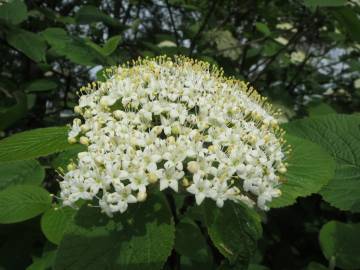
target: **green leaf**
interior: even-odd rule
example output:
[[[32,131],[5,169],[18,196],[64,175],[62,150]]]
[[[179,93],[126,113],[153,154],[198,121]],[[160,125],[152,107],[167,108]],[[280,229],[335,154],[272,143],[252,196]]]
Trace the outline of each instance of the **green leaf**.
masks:
[[[348,3],[347,2],[346,0],[304,0],[304,4],[307,6],[312,7],[316,6],[321,7],[334,7],[343,6]]]
[[[315,104],[311,106],[308,108],[308,112],[310,117],[314,117],[329,114],[336,113],[336,111],[329,105],[325,103],[318,103],[320,104]]]
[[[86,41],[82,39],[69,36],[65,30],[61,28],[48,28],[40,33],[44,38],[52,47],[52,51],[58,55],[64,56],[72,62],[81,65],[89,65],[89,66],[104,62],[103,56],[95,49],[91,46]]]
[[[256,264],[250,264],[248,270],[269,270],[269,268],[265,266]]]
[[[209,235],[212,241],[221,254],[227,258],[232,263],[236,263],[246,268],[252,255],[256,249],[258,240],[262,234],[262,230],[259,216],[257,215],[255,211],[241,204],[237,204],[232,202],[226,202],[223,208],[218,208],[213,201],[205,201],[204,205],[206,225],[207,225]]]
[[[151,270],[161,269],[166,259],[170,254],[173,244],[175,231],[170,211],[164,197],[153,194],[148,200],[140,204],[130,206],[126,213],[117,215],[113,218],[109,218],[100,212],[99,208],[82,207],[74,218],[73,224],[70,223],[62,240],[59,247],[55,264],[55,269],[60,270],[64,269],[71,270],[85,269],[90,270],[104,269]]]
[[[10,186],[23,184],[30,185],[40,185],[45,176],[45,171],[43,167],[35,160],[23,160],[19,161],[0,162],[0,190],[1,190]]]
[[[332,205],[342,210],[348,210],[354,212],[360,212],[360,177],[360,116],[350,115],[329,114],[325,116],[303,119],[286,124],[284,127],[289,133],[309,140],[320,145],[332,155],[336,162],[335,175],[329,182],[320,192],[324,199]]]
[[[37,92],[46,91],[54,89],[58,87],[58,85],[55,81],[48,79],[39,79],[31,82],[29,84],[25,89],[25,91],[29,93],[33,92]]]
[[[10,1],[6,1],[0,5],[0,21],[2,20],[9,24],[15,24],[13,25],[19,24],[25,20],[27,19],[27,8],[23,1],[19,0],[14,0]]]
[[[307,270],[328,270],[328,268],[324,266],[319,263],[315,262],[310,262],[306,269]]]
[[[43,252],[42,257],[38,258],[37,257],[33,258],[33,263],[25,269],[28,270],[45,270],[52,269],[52,266],[55,259],[56,254],[56,250],[52,250],[52,251]]]
[[[266,36],[272,35],[271,34],[271,32],[267,25],[263,23],[257,22],[255,25],[257,30],[262,33]]]
[[[16,134],[1,140],[0,141],[0,161],[8,161],[30,159],[48,155],[54,153],[75,147],[67,142],[67,127],[50,127],[48,128],[44,128],[36,129],[19,133]]]
[[[330,221],[323,226],[320,232],[319,237],[320,245],[324,255],[328,260],[334,262],[336,266],[345,269],[360,269],[360,223],[354,224],[347,224],[336,221]]]
[[[59,168],[64,171],[67,171],[67,165],[72,161],[76,161],[77,159],[77,154],[80,152],[85,151],[87,150],[86,146],[80,144],[76,144],[70,149],[64,151],[58,154],[51,162],[51,166],[55,169],[59,169]]]
[[[75,18],[78,24],[89,24],[95,22],[103,22],[106,24],[111,26],[118,27],[121,25],[119,21],[113,18],[101,11],[97,7],[89,5],[85,5],[87,6],[82,6],[79,10],[75,15]]]
[[[41,34],[48,43],[53,47],[60,49],[65,49],[68,43],[71,43],[72,41],[71,37],[70,37],[64,29],[60,28],[48,28],[41,32]]]
[[[317,192],[333,178],[334,174],[335,164],[334,160],[328,152],[318,145],[307,140],[293,136],[287,135],[286,138],[287,142],[291,145],[292,151],[289,157],[289,165],[288,170],[285,176],[285,182],[281,186],[282,195],[278,198],[274,199],[270,206],[274,207],[281,207],[290,205],[296,202],[297,197],[304,197]]]
[[[332,12],[335,17],[339,22],[341,25],[344,32],[348,34],[347,36],[352,40],[360,42],[360,20],[357,13],[351,8],[347,7],[340,7],[342,8],[337,8],[332,10]]]
[[[27,112],[27,98],[25,94],[21,91],[16,91],[13,93],[13,97],[15,101],[15,104],[11,106],[4,108],[0,108],[0,130],[3,130],[9,127],[24,117],[24,116]]]
[[[102,53],[106,56],[110,55],[115,51],[122,39],[123,38],[119,35],[115,36],[114,36],[110,38],[109,38],[103,46],[102,49]]]
[[[205,238],[198,226],[195,222],[188,218],[184,218],[177,224],[176,229],[176,235],[174,248],[182,257],[186,257],[186,259],[182,261],[182,268],[190,269],[191,267],[194,269],[210,269],[213,265],[211,251],[208,246]]]
[[[34,217],[40,214],[50,208],[52,200],[49,193],[44,189],[40,187],[28,185],[15,185],[17,186],[10,187],[4,190],[0,191],[0,223],[6,223],[4,224],[20,222]]]
[[[97,51],[91,47],[82,40],[78,39],[79,40],[75,40],[70,44],[68,44],[64,52],[67,59],[74,63],[81,65],[91,66],[104,63],[104,60],[101,54]]]
[[[57,245],[59,244],[65,232],[67,226],[71,220],[75,212],[74,208],[67,207],[62,208],[52,208],[47,210],[44,214],[41,219],[41,227],[42,231],[48,240],[53,243]]]
[[[20,29],[13,29],[8,33],[6,37],[9,44],[18,50],[22,52],[27,56],[36,62],[45,61],[45,56],[46,44],[40,35],[27,31]]]

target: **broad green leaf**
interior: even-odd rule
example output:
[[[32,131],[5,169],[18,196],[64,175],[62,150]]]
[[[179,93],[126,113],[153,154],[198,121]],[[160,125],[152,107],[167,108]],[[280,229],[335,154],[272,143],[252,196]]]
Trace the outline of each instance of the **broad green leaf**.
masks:
[[[45,270],[52,269],[52,266],[55,259],[56,254],[56,250],[54,250],[50,251],[44,252],[40,258],[35,257],[34,259],[33,257],[33,263],[26,268],[26,270]]]
[[[303,119],[286,124],[284,127],[289,133],[309,140],[320,145],[332,155],[336,162],[335,175],[329,182],[320,192],[324,199],[332,205],[342,210],[348,210],[354,212],[360,212],[360,121],[360,116],[350,115],[329,114],[325,116]]]
[[[186,259],[182,260],[182,268],[187,269],[211,269],[212,265],[212,256],[211,251],[208,246],[205,238],[198,226],[195,222],[188,218],[185,218],[178,223],[176,227],[176,233],[174,249],[183,257],[186,257]]]
[[[355,41],[356,41],[360,42],[360,20],[357,13],[352,9],[349,7],[343,7],[332,10],[332,12],[341,25],[345,33],[347,32],[349,38]]]
[[[213,201],[205,201],[204,206],[206,224],[209,235],[213,243],[223,256],[224,256],[232,263],[236,263],[246,268],[252,255],[256,249],[257,245],[257,241],[260,237],[262,233],[260,219],[255,211],[241,204],[236,204],[232,202],[226,202],[222,208],[218,208]]]
[[[285,176],[285,182],[281,186],[282,195],[278,198],[274,199],[270,206],[274,207],[281,207],[290,205],[296,202],[297,197],[304,197],[320,191],[321,188],[329,182],[334,176],[335,164],[334,160],[329,153],[320,146],[307,140],[293,136],[287,135],[286,139],[289,145],[291,145],[292,151],[290,154],[288,162],[289,164],[288,170]]]
[[[68,43],[71,43],[72,41],[71,37],[70,37],[64,29],[60,28],[48,28],[41,32],[41,34],[48,43],[53,47],[60,49],[65,49]]]
[[[173,244],[175,231],[170,211],[164,197],[152,194],[147,201],[138,205],[131,205],[127,211],[123,214],[118,214],[113,218],[108,218],[105,214],[101,213],[99,208],[82,207],[74,218],[73,222],[68,225],[65,235],[60,243],[55,264],[55,270],[75,270],[82,269],[93,270],[102,269],[155,270],[160,269],[170,254]]]
[[[59,168],[64,171],[67,171],[67,165],[72,161],[74,161],[74,163],[77,159],[77,155],[79,152],[86,151],[87,148],[83,145],[79,144],[76,144],[70,149],[64,151],[60,153],[52,160],[51,165],[54,169],[59,169]]]
[[[27,8],[23,0],[13,0],[11,1],[6,1],[0,5],[0,21],[2,20],[9,24],[13,24],[15,25],[20,23],[27,19]]]
[[[1,190],[10,186],[26,184],[27,185],[39,185],[45,177],[45,171],[43,167],[35,160],[19,160],[21,161],[0,162],[0,190]]]
[[[269,268],[265,266],[256,264],[250,264],[248,270],[269,270]]]
[[[328,270],[328,268],[324,266],[319,263],[315,262],[310,262],[306,269],[307,270]]]
[[[78,24],[89,24],[95,22],[103,22],[108,25],[113,26],[120,26],[120,22],[117,20],[111,17],[103,12],[97,7],[89,5],[85,5],[87,6],[82,6],[75,15],[75,18]]]
[[[308,108],[308,112],[310,117],[314,117],[329,114],[336,113],[336,111],[329,105],[325,103],[321,103],[319,104],[315,104],[311,106]]]
[[[110,38],[109,38],[103,46],[102,49],[102,53],[107,56],[111,54],[115,51],[122,39],[123,38],[119,35],[115,36],[114,36]]]
[[[91,66],[104,63],[104,59],[101,54],[91,47],[87,45],[84,41],[80,39],[76,39],[71,43],[66,46],[64,53],[67,59],[68,59],[72,62],[80,65],[84,65]]]
[[[7,35],[6,37],[9,44],[18,50],[22,52],[27,56],[36,62],[45,61],[45,56],[46,44],[40,35],[27,31],[20,29],[12,29]]]
[[[49,193],[44,189],[40,187],[29,185],[16,185],[0,191],[0,223],[14,223],[23,221],[34,217],[40,214],[50,208],[52,200]]]
[[[50,50],[60,56],[64,56],[72,62],[81,65],[94,65],[105,62],[102,55],[95,49],[87,44],[85,40],[79,38],[71,37],[64,29],[60,28],[48,28],[41,33],[41,34],[47,42],[51,45],[52,49]]]
[[[360,223],[354,224],[346,224],[341,222],[335,221],[330,221],[323,226],[320,232],[319,237],[320,245],[324,255],[329,261],[333,261],[335,265],[343,269],[360,269]]]
[[[347,5],[347,0],[304,0],[304,5],[312,7],[312,6],[325,7],[331,7],[344,6],[346,3]]]
[[[0,141],[0,161],[8,161],[30,159],[48,155],[54,153],[75,147],[67,142],[67,127],[50,127],[48,128],[41,128],[23,132],[21,132],[1,140]]]
[[[271,34],[271,32],[269,28],[266,24],[259,22],[258,21],[255,25],[257,30],[264,34],[266,36],[272,35]]]
[[[42,231],[48,240],[53,243],[57,245],[59,244],[64,234],[66,228],[68,224],[71,220],[75,212],[74,208],[67,207],[62,208],[50,208],[42,215],[41,220],[41,227]]]
[[[38,92],[51,90],[57,88],[58,84],[53,80],[47,79],[40,79],[30,82],[29,84],[26,88],[25,91],[30,93],[31,92]]]
[[[25,94],[21,91],[16,91],[13,93],[13,97],[15,101],[15,104],[11,106],[3,108],[0,108],[0,130],[3,130],[9,127],[24,117],[24,116],[27,112],[27,98]]]

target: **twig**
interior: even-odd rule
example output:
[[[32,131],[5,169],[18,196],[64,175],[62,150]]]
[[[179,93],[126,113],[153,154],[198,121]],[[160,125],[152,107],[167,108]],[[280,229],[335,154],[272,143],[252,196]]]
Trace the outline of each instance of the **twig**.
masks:
[[[172,11],[169,3],[168,0],[166,0],[167,9],[169,13],[170,17],[171,24],[173,29],[176,43],[177,47],[179,47],[179,39],[180,41],[179,35],[177,29],[175,25],[175,21],[174,20]]]
[[[198,31],[194,36],[191,42],[191,44],[189,50],[190,53],[188,54],[192,55],[195,48],[196,42],[198,38],[199,38],[201,34],[204,30],[213,12],[214,11],[217,4],[217,0],[213,0],[210,8],[203,21],[203,22]]]

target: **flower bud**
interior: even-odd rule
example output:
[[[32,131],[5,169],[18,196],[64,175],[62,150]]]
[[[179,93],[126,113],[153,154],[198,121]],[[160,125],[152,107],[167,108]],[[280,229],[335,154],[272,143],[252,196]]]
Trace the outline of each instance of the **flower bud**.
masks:
[[[187,164],[187,168],[189,171],[190,172],[194,174],[195,173],[200,169],[199,163],[195,161],[191,161]]]
[[[89,142],[90,142],[88,138],[84,136],[81,136],[79,140],[80,143],[87,146],[88,144],[89,146]]]
[[[82,112],[82,110],[80,106],[75,106],[74,108],[74,112],[78,114],[81,114]]]
[[[73,144],[75,144],[77,142],[76,138],[72,137],[69,137],[68,139],[68,143]]]
[[[138,192],[137,196],[137,200],[138,202],[142,202],[146,200],[147,196],[147,193],[145,192]]]
[[[149,183],[153,184],[157,182],[158,180],[158,178],[156,174],[151,172],[147,174],[148,179]]]

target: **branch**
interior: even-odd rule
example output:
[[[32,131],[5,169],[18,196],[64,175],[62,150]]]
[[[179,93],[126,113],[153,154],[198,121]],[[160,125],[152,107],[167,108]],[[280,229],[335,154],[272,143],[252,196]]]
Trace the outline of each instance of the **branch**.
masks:
[[[173,29],[176,43],[177,47],[179,47],[179,39],[180,41],[179,35],[177,29],[175,25],[175,21],[174,20],[172,11],[169,3],[168,0],[166,0],[166,4],[168,12],[169,12],[171,24]]]
[[[195,47],[196,42],[204,30],[213,12],[214,11],[217,4],[217,0],[213,0],[210,8],[204,19],[204,20],[198,31],[193,38],[191,42],[191,45],[189,51],[189,53],[191,56]]]
[[[252,84],[260,78],[270,66],[277,58],[281,53],[287,49],[301,36],[301,32],[299,31],[291,37],[287,44],[280,49],[273,55],[262,63],[261,65],[264,64],[266,65],[254,78],[251,82],[251,84]]]

